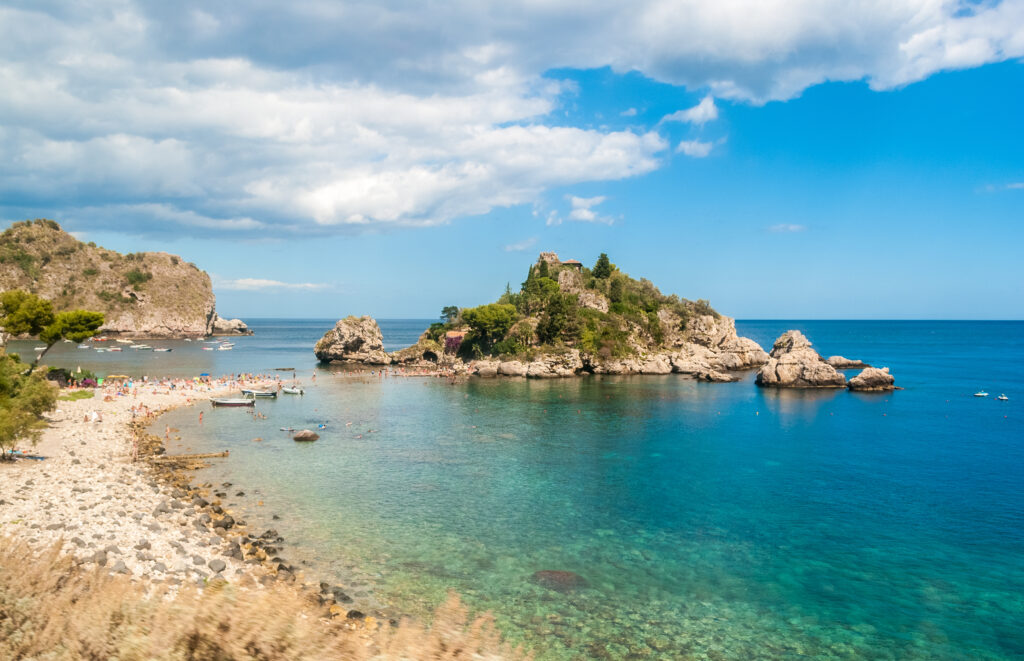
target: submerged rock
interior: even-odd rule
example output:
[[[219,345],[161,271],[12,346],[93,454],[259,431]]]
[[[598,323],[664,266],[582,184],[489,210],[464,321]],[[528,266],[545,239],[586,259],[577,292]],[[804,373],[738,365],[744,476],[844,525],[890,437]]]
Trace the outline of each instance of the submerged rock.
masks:
[[[894,377],[889,372],[889,367],[879,368],[872,368],[870,367],[865,369],[856,376],[851,379],[848,385],[851,391],[890,391],[896,389],[894,382]]]
[[[555,570],[542,570],[534,573],[530,578],[530,582],[555,591],[565,593],[584,588],[588,586],[587,580],[581,576],[571,571]]]
[[[774,344],[767,363],[759,370],[755,383],[763,387],[816,388],[838,388],[846,385],[845,377],[823,359],[813,348],[809,340],[799,330],[790,330],[779,337]]]
[[[315,345],[314,352],[320,362],[355,362],[376,365],[390,365],[393,359],[383,350],[383,337],[378,325],[372,317],[366,316],[361,317],[349,316],[337,322],[334,329],[327,332]]]
[[[319,435],[314,432],[310,430],[300,430],[302,431],[295,432],[293,436],[293,440],[303,442],[308,442],[315,441],[319,439]]]

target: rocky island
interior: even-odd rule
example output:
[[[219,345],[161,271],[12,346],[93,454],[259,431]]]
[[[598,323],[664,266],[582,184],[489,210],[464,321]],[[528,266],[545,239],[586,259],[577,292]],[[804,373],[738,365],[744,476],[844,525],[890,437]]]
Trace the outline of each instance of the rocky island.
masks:
[[[591,270],[574,260],[561,261],[555,253],[545,251],[531,267],[518,293],[508,289],[497,302],[472,308],[446,308],[447,318],[425,330],[415,345],[393,353],[384,352],[382,334],[371,317],[350,317],[340,320],[316,345],[314,353],[321,362],[432,367],[481,376],[567,377],[585,374],[685,374],[707,381],[735,381],[729,372],[757,367],[768,361],[768,356],[755,341],[737,335],[734,320],[717,313],[705,300],[692,301],[661,293],[650,281],[634,279],[617,269],[603,254]]]
[[[100,333],[145,338],[199,337],[213,335],[247,335],[252,333],[241,320],[221,320],[216,313],[214,296],[209,275],[194,264],[165,252],[153,252],[122,254],[98,246],[94,243],[83,243],[63,230],[55,221],[42,219],[15,223],[0,235],[0,291],[21,289],[51,300],[56,311],[79,308],[103,312],[106,321]]]

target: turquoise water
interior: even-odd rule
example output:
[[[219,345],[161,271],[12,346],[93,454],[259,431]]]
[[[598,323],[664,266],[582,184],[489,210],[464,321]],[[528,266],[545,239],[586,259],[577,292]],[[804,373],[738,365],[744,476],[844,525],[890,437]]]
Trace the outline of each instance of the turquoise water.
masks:
[[[474,380],[456,386],[437,379],[355,377],[323,369],[312,383],[311,341],[331,324],[271,322],[253,339],[251,371],[286,360],[299,368],[309,394],[256,404],[269,418],[256,420],[241,410],[208,409],[200,429],[195,408],[172,412],[165,420],[182,431],[182,448],[231,450],[231,459],[198,474],[200,480],[231,480],[250,495],[232,500],[253,524],[276,527],[288,540],[284,554],[342,582],[359,601],[422,616],[455,589],[474,610],[491,610],[510,639],[530,645],[541,659],[710,658],[1003,659],[1024,657],[1024,432],[1021,420],[1024,322],[738,322],[740,331],[766,345],[787,328],[801,328],[825,356],[836,353],[891,367],[904,391],[884,395],[761,391],[751,383],[700,384],[678,377],[593,377],[560,381]],[[530,582],[536,570],[575,571],[588,586],[563,593]],[[329,426],[317,444],[296,444],[277,428],[310,426],[323,421]],[[415,338],[412,322],[403,322],[395,332]],[[988,399],[971,397],[981,387],[992,393]],[[1011,401],[993,401],[1003,391]]]

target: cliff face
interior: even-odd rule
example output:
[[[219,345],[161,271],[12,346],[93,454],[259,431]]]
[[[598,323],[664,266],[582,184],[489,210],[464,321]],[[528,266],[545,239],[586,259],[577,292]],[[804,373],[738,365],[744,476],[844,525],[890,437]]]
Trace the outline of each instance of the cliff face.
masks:
[[[193,264],[168,253],[137,253],[125,255],[76,240],[53,221],[37,220],[16,223],[0,235],[0,290],[22,289],[52,300],[57,311],[78,308],[99,311],[105,315],[106,322],[101,332],[147,337],[205,336],[211,334],[216,320],[215,301],[209,276]]]

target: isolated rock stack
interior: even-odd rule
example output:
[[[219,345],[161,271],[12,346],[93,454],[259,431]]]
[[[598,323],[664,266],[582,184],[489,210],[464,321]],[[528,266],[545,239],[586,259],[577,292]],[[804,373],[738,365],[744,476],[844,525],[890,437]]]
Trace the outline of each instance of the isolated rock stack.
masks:
[[[845,377],[820,356],[812,347],[811,343],[799,330],[790,330],[779,337],[774,344],[767,363],[760,369],[756,378],[756,384],[763,387],[809,388],[840,388],[846,385]]]

